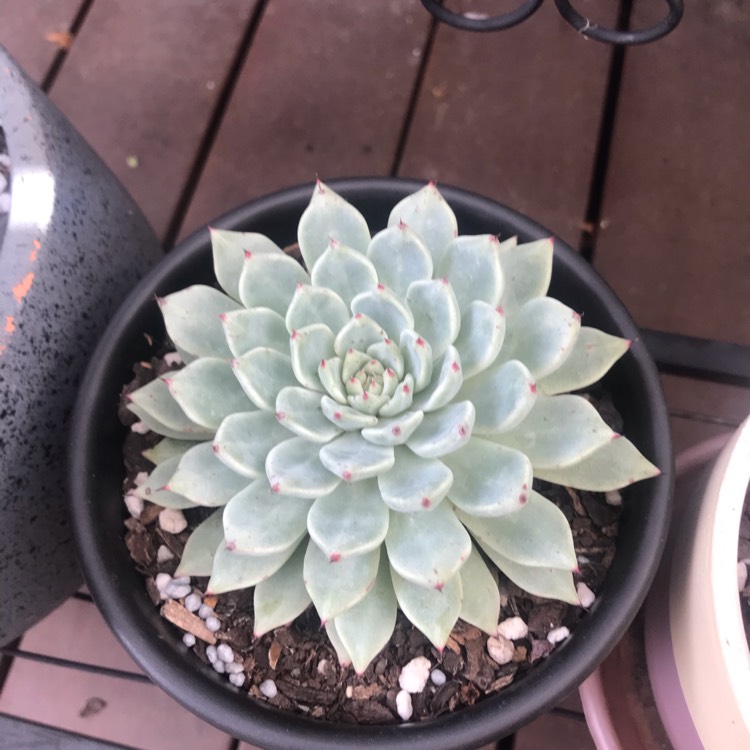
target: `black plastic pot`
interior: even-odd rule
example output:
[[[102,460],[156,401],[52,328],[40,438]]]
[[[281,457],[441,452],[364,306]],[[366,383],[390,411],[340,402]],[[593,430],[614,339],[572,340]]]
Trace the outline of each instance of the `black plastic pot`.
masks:
[[[357,746],[441,750],[471,748],[508,734],[553,706],[580,683],[609,652],[633,618],[651,583],[667,531],[672,487],[672,454],[668,418],[656,370],[629,315],[604,282],[572,249],[557,241],[551,294],[584,314],[587,324],[636,340],[629,354],[613,368],[606,381],[625,420],[625,432],[664,472],[660,477],[633,485],[626,492],[617,554],[596,603],[562,647],[518,682],[475,706],[425,722],[398,726],[368,727],[333,725],[286,713],[251,700],[203,664],[183,646],[178,633],[162,619],[146,595],[143,579],[135,570],[122,539],[124,510],[121,495],[123,430],[116,413],[119,390],[128,379],[133,362],[150,356],[144,332],[159,342],[164,330],[154,298],[212,278],[212,264],[208,232],[204,229],[188,238],[140,283],[108,328],[87,372],[75,413],[70,468],[71,505],[80,556],[87,580],[101,611],[128,651],[155,682],[197,715],[235,736],[274,750],[350,749]],[[282,246],[295,242],[297,222],[310,197],[312,186],[302,186],[271,195],[232,211],[213,223],[216,227],[263,232]],[[551,235],[546,229],[513,211],[484,198],[443,185],[440,189],[457,214],[461,234],[491,232],[528,241]],[[331,182],[332,186],[363,212],[373,232],[385,226],[390,209],[401,198],[422,186],[418,182],[390,179],[357,179]]]
[[[0,610],[0,645],[8,643],[69,596],[80,584],[65,498],[65,462],[68,423],[78,386],[95,345],[114,311],[138,280],[163,256],[160,244],[142,213],[120,183],[61,113],[0,46],[0,125],[11,161],[10,212],[0,220],[0,587],[4,605]]]

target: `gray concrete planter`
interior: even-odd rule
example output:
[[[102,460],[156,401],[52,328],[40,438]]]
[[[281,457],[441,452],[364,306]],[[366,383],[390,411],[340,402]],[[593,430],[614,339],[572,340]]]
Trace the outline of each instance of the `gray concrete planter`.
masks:
[[[0,123],[10,159],[10,207],[0,221],[0,590],[5,604],[0,612],[0,645],[12,640],[71,593],[80,583],[65,501],[65,451],[68,440],[68,421],[79,379],[99,337],[122,298],[162,255],[158,240],[134,201],[62,114],[0,46]]]

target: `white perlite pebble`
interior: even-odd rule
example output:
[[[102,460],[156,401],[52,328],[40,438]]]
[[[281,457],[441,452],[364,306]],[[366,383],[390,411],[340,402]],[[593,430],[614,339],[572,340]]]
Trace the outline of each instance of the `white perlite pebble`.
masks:
[[[157,590],[161,593],[163,593],[169,584],[172,583],[172,578],[169,574],[165,573],[159,573],[155,578],[155,583]]]
[[[206,648],[206,656],[210,663],[214,663],[218,660],[217,650],[216,646],[212,645],[208,645]]]
[[[221,624],[217,617],[212,616],[208,616],[205,621],[207,629],[211,632],[216,632],[221,629]]]
[[[205,620],[209,617],[213,616],[214,612],[213,608],[212,608],[206,604],[201,604],[198,610],[198,614],[200,618]]]
[[[569,629],[564,626],[549,630],[547,637],[548,642],[554,645],[555,644],[559,643],[569,637],[570,633]]]
[[[197,611],[202,605],[201,596],[195,593],[192,593],[185,598],[184,605],[187,610],[192,613]]]
[[[10,193],[4,193],[0,195],[0,213],[9,213],[11,204],[11,197]]]
[[[576,586],[576,589],[581,606],[586,609],[592,606],[596,598],[596,597],[592,590],[583,582],[579,582]]]
[[[138,421],[131,425],[131,431],[138,434],[145,434],[149,432],[150,428],[142,421]]]
[[[514,646],[512,642],[501,635],[488,638],[487,649],[489,655],[494,661],[500,665],[508,664],[512,659],[514,652]]]
[[[430,674],[430,678],[433,684],[437,686],[441,686],[445,683],[447,678],[445,674],[442,670],[438,669],[434,669]]]
[[[164,545],[160,545],[157,551],[157,563],[163,563],[173,559],[174,556],[170,549]]]
[[[223,662],[228,663],[234,661],[234,654],[232,648],[227,644],[223,643],[217,646],[217,655]]]
[[[238,662],[232,661],[225,665],[226,672],[232,674],[237,674],[243,672],[244,668],[242,664]]]
[[[271,679],[267,679],[260,684],[259,687],[260,692],[266,697],[270,699],[275,698],[278,693],[278,690],[275,682]]]
[[[245,681],[245,675],[238,673],[231,673],[228,678],[231,683],[237,687],[242,687]]]
[[[327,659],[323,659],[321,660],[320,660],[317,666],[317,672],[320,674],[325,674],[328,668],[329,663]]]
[[[169,366],[172,366],[181,364],[183,360],[178,352],[172,352],[164,355],[164,363]]]
[[[622,498],[621,493],[617,490],[613,490],[605,492],[605,499],[606,503],[612,506],[622,506]]]
[[[195,645],[196,641],[196,637],[191,633],[185,633],[182,638],[183,642],[187,647],[191,647]]]
[[[410,719],[413,712],[412,701],[410,693],[403,689],[396,695],[396,701],[397,711],[402,720],[406,721]]]
[[[189,595],[192,590],[190,585],[186,584],[180,584],[175,581],[173,581],[168,584],[163,593],[170,598],[175,599],[180,599]]]
[[[225,663],[218,658],[212,665],[214,669],[217,673],[224,674],[225,672]]]
[[[144,500],[136,495],[130,494],[124,495],[124,501],[130,515],[135,518],[139,519],[144,509]]]
[[[399,676],[399,684],[401,688],[409,693],[419,693],[423,691],[430,675],[431,665],[429,660],[424,655],[413,659],[403,667]]]
[[[351,685],[347,687],[345,692],[348,699],[352,698],[353,694],[353,688]]]
[[[0,154],[0,165],[4,166],[9,168],[11,163],[10,160],[10,156],[7,154]]]
[[[744,561],[739,561],[737,567],[738,591],[743,591],[747,583],[748,574],[748,570],[746,565]]]
[[[516,640],[524,638],[528,635],[528,627],[522,618],[515,616],[504,620],[499,623],[497,629],[497,634],[508,640]]]
[[[161,529],[169,533],[176,534],[181,532],[187,528],[187,521],[181,510],[170,508],[166,508],[159,513],[159,525]]]
[[[0,193],[4,193],[6,191],[7,185],[7,180],[4,174],[0,173]]]

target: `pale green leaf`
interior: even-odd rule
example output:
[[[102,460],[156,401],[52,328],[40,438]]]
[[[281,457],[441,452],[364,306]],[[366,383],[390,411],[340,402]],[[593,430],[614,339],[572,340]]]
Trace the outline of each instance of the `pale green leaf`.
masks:
[[[540,379],[553,372],[567,359],[573,348],[580,329],[580,315],[555,299],[545,297],[533,299],[526,303],[516,312],[508,315],[505,340],[497,361],[500,363],[518,359],[525,365],[536,379]]]
[[[433,259],[433,267],[437,267],[449,242],[457,235],[457,221],[454,213],[437,189],[434,183],[431,183],[403,199],[392,209],[388,221],[388,226],[397,226],[403,223],[416,233],[428,249]]]
[[[275,403],[279,392],[285,387],[298,385],[292,367],[291,358],[273,349],[262,347],[258,347],[233,360],[232,364],[236,377],[252,402],[260,409],[271,411],[275,409]]]
[[[632,341],[607,334],[597,329],[589,327],[581,327],[580,331],[572,350],[560,367],[537,382],[540,391],[548,396],[580,389],[599,381],[621,356],[629,349]]]
[[[460,615],[461,619],[491,635],[495,635],[498,626],[501,602],[498,586],[495,578],[487,566],[478,550],[472,544],[472,551],[459,573],[462,585],[463,599]]]
[[[496,517],[477,517],[456,509],[456,515],[485,548],[490,547],[517,564],[530,567],[557,568],[571,571],[577,567],[577,563],[570,526],[562,511],[553,503],[531,489],[526,503],[519,506],[516,511]]]
[[[453,511],[450,503],[440,503],[428,512],[403,513],[390,510],[390,522],[385,542],[391,566],[400,576],[416,584],[431,588],[441,588],[454,577],[471,552],[471,538]]]
[[[323,324],[336,334],[350,319],[350,313],[343,301],[336,293],[329,289],[308,285],[301,285],[297,288],[286,313],[285,320],[286,328],[289,333],[315,323]]]
[[[500,261],[505,279],[505,288],[501,301],[503,307],[507,313],[512,313],[531,299],[545,296],[548,290],[552,272],[553,250],[553,238],[548,238],[515,246],[500,254]]]
[[[326,443],[342,432],[322,413],[320,393],[293,386],[285,388],[280,391],[276,401],[276,417],[284,427],[297,435],[313,442]]]
[[[323,623],[336,617],[363,599],[374,583],[378,569],[380,554],[380,547],[360,555],[352,556],[332,562],[329,558],[311,539],[308,544],[304,562],[304,576],[305,584],[317,611]]]
[[[397,603],[387,560],[383,554],[380,561],[378,572],[374,585],[362,600],[337,616],[335,620],[336,631],[357,673],[361,675],[370,663],[389,641],[395,627],[397,615]]]
[[[220,315],[241,309],[240,305],[222,292],[204,285],[194,285],[160,299],[159,303],[168,335],[179,349],[194,357],[209,356],[230,359],[232,355],[225,338]]]
[[[289,337],[283,317],[276,312],[267,308],[258,307],[250,310],[244,309],[222,315],[225,336],[230,350],[235,357],[239,357],[257,347],[267,347],[289,356]]]
[[[496,359],[504,342],[506,327],[505,317],[500,310],[482,301],[474,301],[463,310],[461,321],[461,329],[455,343],[455,347],[459,354],[464,379],[468,379],[487,369]]]
[[[483,549],[492,562],[514,583],[522,589],[530,593],[541,597],[560,600],[576,606],[580,604],[578,596],[575,589],[573,575],[569,570],[550,568],[524,566],[510,560],[503,555],[489,547],[480,543]]]
[[[380,283],[391,289],[403,299],[409,286],[414,281],[432,278],[433,264],[429,250],[419,237],[405,224],[397,224],[380,232],[373,237],[367,250],[367,255],[376,269]]]
[[[206,577],[211,575],[215,554],[219,545],[223,543],[223,527],[222,520],[223,508],[219,508],[193,530],[186,543],[175,576],[197,576]]]
[[[366,440],[358,433],[346,433],[320,448],[320,462],[333,474],[347,481],[357,481],[375,476],[393,467],[394,458],[393,447],[372,444]]]
[[[459,236],[451,241],[446,249],[435,275],[448,280],[454,292],[462,313],[473,301],[478,300],[486,303],[494,309],[500,302],[504,286],[504,281],[500,261],[500,250],[498,238],[494,235]]]
[[[351,663],[351,658],[340,639],[335,624],[335,620],[329,620],[324,623],[325,629],[329,639],[335,651],[341,667],[343,669],[347,668]]]
[[[349,306],[356,295],[373,288],[378,282],[377,273],[371,262],[360,252],[336,241],[331,241],[329,246],[316,262],[312,270],[311,276],[312,282],[315,286],[328,288],[335,292],[343,301],[345,305]]]
[[[518,425],[528,414],[536,399],[537,390],[533,377],[526,367],[516,359],[499,365],[494,365],[473,378],[466,380],[456,396],[457,400],[469,400],[475,405],[476,419],[473,432],[477,435],[491,435],[509,430]]]
[[[395,460],[393,468],[378,476],[378,483],[383,502],[395,511],[409,513],[433,509],[441,502],[449,491],[453,481],[452,472],[443,462],[437,459],[419,457],[405,447],[394,448]]]
[[[275,573],[255,586],[253,605],[254,622],[253,635],[257,638],[278,627],[289,624],[310,605],[311,599],[304,584],[303,573],[303,562],[306,549],[304,544],[300,544],[286,563]]]
[[[244,555],[228,549],[223,541],[216,550],[212,572],[206,591],[207,594],[219,594],[251,587],[269,578],[281,568],[292,555],[302,538],[293,543],[289,548],[283,551],[263,556]]]
[[[172,396],[166,383],[161,379],[157,378],[128,395],[128,409],[138,416],[150,429],[158,434],[177,439],[188,440],[197,440],[211,438],[214,431],[191,420],[184,412]]]
[[[195,445],[182,456],[175,472],[168,483],[168,489],[185,497],[199,505],[210,507],[225,505],[230,499],[248,485],[250,479],[235,472],[224,463],[218,459],[210,442]]]
[[[283,316],[287,310],[298,284],[310,284],[310,279],[307,273],[297,261],[285,254],[269,254],[247,254],[239,282],[240,299],[246,308],[269,308]]]
[[[265,475],[265,461],[270,450],[279,443],[289,439],[290,432],[279,424],[274,413],[263,411],[255,411],[234,414],[225,419],[217,432],[213,443],[216,456],[231,469],[245,477],[256,478]]]
[[[407,411],[389,419],[379,419],[377,426],[365,428],[361,431],[362,437],[369,442],[379,445],[388,445],[392,446],[401,445],[407,442],[413,433],[421,423],[424,417],[424,413],[420,411]]]
[[[461,357],[454,346],[450,346],[441,359],[434,364],[431,380],[427,387],[414,398],[414,407],[426,412],[435,411],[450,403],[459,391],[463,383],[463,374]]]
[[[281,249],[264,235],[253,232],[240,232],[218,229],[209,227],[215,275],[223,289],[236,300],[240,300],[239,289],[239,281],[247,253],[282,253]]]
[[[464,447],[442,459],[445,464],[453,473],[453,485],[450,491],[450,500],[465,512],[474,516],[497,516],[516,511],[527,499],[533,477],[531,463],[523,453],[477,437],[472,437]]]
[[[266,461],[266,472],[270,485],[275,492],[296,497],[312,499],[328,494],[337,487],[341,479],[326,468],[319,457],[320,444],[312,443],[300,437],[294,437],[275,446],[268,454]]]
[[[236,378],[230,364],[223,359],[204,357],[191,363],[184,368],[168,375],[163,378],[172,396],[189,419],[211,430],[218,429],[225,417],[237,412],[251,411],[254,407]]]
[[[379,413],[381,417],[389,418],[400,414],[409,409],[412,404],[415,390],[414,379],[411,374],[406,374],[403,380],[397,384],[396,388],[389,401],[380,408]]]
[[[439,280],[415,281],[409,286],[406,296],[406,301],[413,315],[414,321],[414,330],[430,344],[433,360],[444,354],[457,337],[461,326],[461,316],[458,302],[452,287],[444,278]]]
[[[322,361],[334,355],[333,345],[334,339],[333,334],[329,328],[323,324],[317,323],[292,332],[290,344],[292,370],[299,383],[308,389],[321,392],[324,390],[318,375],[318,370]]]
[[[185,452],[196,444],[195,442],[186,440],[181,440],[170,438],[164,438],[153,447],[145,450],[141,453],[146,459],[157,465],[161,463],[165,460],[177,456],[182,456]]]
[[[592,491],[604,492],[621,488],[636,482],[659,475],[661,471],[643,456],[631,442],[623,437],[611,440],[580,461],[567,467],[556,469],[536,469],[535,474],[541,479],[569,487]]]
[[[377,422],[377,418],[372,415],[365,414],[349,406],[341,404],[326,396],[322,396],[320,400],[321,409],[324,416],[340,429],[346,431],[357,431],[365,427],[374,426]]]
[[[273,554],[285,550],[305,532],[308,513],[312,505],[311,500],[286,496],[273,492],[265,477],[257,479],[239,493],[233,496],[225,508],[223,517],[224,537],[228,546],[238,553],[261,556]]]
[[[386,338],[381,341],[371,344],[366,350],[368,355],[376,359],[382,363],[384,367],[392,369],[395,373],[397,379],[402,379],[404,375],[404,361],[399,347],[395,341]]]
[[[403,578],[391,567],[391,578],[399,606],[408,619],[422,632],[439,651],[443,649],[460,615],[463,595],[461,577],[458,575],[446,582],[442,589],[428,588],[415,584]]]
[[[389,518],[388,509],[381,499],[377,482],[374,478],[361,481],[342,483],[331,493],[316,500],[310,509],[308,519],[308,530],[311,538],[329,559],[335,560],[368,552],[380,546],[384,539],[388,528]]]
[[[406,445],[417,455],[427,458],[434,458],[443,456],[458,450],[470,440],[475,419],[475,407],[469,400],[452,403],[438,410],[426,414],[422,422]]]
[[[326,185],[319,181],[314,189],[310,203],[303,213],[298,226],[298,243],[307,268],[312,272],[317,263],[328,247],[331,238],[362,253],[366,251],[370,238],[368,226],[360,212]]]
[[[361,293],[354,297],[351,303],[351,309],[355,316],[359,314],[367,316],[376,322],[386,333],[389,338],[399,340],[402,330],[414,328],[414,320],[411,310],[394,292],[379,284],[375,288]]]
[[[165,508],[183,509],[195,507],[195,503],[183,496],[169,490],[164,489],[173,476],[182,457],[180,454],[164,460],[155,467],[148,477],[145,482],[135,487],[131,493],[143,499]]]
[[[382,342],[386,338],[386,334],[383,328],[368,316],[360,314],[352,318],[337,334],[334,343],[334,349],[337,356],[343,358],[351,350],[363,353],[372,345]]]
[[[406,373],[412,376],[414,393],[418,393],[425,388],[430,382],[433,370],[433,360],[435,359],[431,345],[415,331],[403,331],[400,338],[400,346]]]
[[[527,455],[535,470],[558,469],[578,463],[617,435],[605,423],[594,407],[584,397],[571,395],[545,396],[539,395],[525,418],[512,430],[489,436],[496,442],[521,451]]]
[[[342,372],[343,364],[341,358],[337,357],[332,357],[322,361],[319,366],[318,375],[321,383],[331,398],[336,400],[341,404],[345,404],[347,395],[342,380]]]

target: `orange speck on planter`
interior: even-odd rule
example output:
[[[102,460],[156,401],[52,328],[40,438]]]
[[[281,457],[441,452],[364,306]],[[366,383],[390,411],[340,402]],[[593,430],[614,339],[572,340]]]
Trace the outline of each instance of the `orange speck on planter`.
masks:
[[[7,315],[6,320],[4,328],[5,332],[9,333],[13,333],[15,330],[15,321],[14,316]]]
[[[29,272],[24,278],[24,279],[13,287],[13,295],[17,302],[21,302],[27,295],[32,285],[35,276],[34,272]]]

